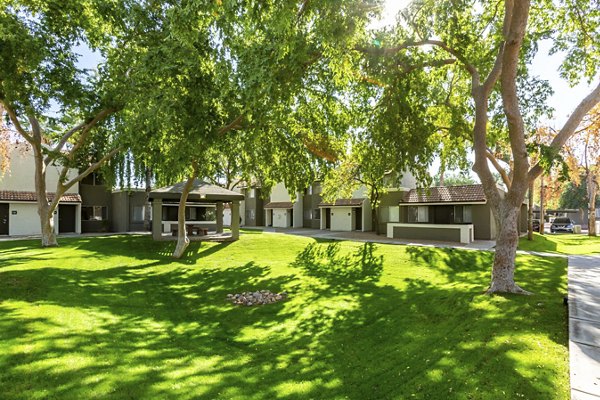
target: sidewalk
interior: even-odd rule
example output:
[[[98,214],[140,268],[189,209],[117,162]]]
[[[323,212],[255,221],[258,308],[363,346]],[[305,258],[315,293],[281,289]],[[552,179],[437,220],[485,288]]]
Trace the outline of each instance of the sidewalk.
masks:
[[[569,256],[568,280],[569,296],[569,340],[571,391],[571,400],[600,400],[600,256]]]

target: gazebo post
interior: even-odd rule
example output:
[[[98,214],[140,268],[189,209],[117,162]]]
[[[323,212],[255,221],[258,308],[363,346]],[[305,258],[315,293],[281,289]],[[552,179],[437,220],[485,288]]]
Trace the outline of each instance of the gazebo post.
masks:
[[[152,206],[152,236],[154,240],[162,240],[162,199],[155,198],[157,199],[153,199]]]
[[[231,204],[231,235],[232,239],[236,240],[239,239],[240,216],[239,213],[239,204],[240,206],[239,200],[234,200]]]
[[[216,201],[216,233],[218,234],[223,233],[223,209],[224,209],[222,201],[218,201],[217,203]]]

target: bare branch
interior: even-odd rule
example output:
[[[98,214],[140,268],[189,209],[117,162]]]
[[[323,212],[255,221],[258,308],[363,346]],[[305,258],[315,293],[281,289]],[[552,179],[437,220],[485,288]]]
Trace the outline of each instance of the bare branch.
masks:
[[[508,190],[511,186],[512,182],[509,176],[499,163],[495,156],[493,154],[490,150],[491,149],[487,149],[486,156],[500,175],[503,181],[507,188]]]
[[[69,152],[68,158],[72,159],[77,150],[84,145],[92,129],[100,122],[112,114],[118,112],[120,109],[104,109],[97,114],[93,119],[86,124],[80,136],[77,141],[73,147]]]
[[[105,162],[114,156],[118,152],[122,149],[118,147],[113,149],[99,160],[89,166],[81,173],[69,181],[62,185],[67,190],[76,183],[80,181],[98,168]],[[67,167],[63,167],[64,171]],[[61,176],[63,175],[61,170]]]
[[[33,144],[33,136],[24,129],[20,123],[16,114],[14,110],[9,104],[4,101],[0,101],[9,116],[11,121],[17,130],[18,133],[29,143]]]
[[[61,138],[60,140],[52,150],[52,152],[56,152],[61,151],[63,147],[69,139],[71,137],[78,131],[82,129],[87,125],[86,122],[81,123],[65,133]],[[44,161],[47,166],[51,161],[51,160],[50,156],[47,156]]]
[[[241,128],[241,123],[244,117],[244,114],[241,114],[237,117],[227,125],[222,127],[217,131],[218,135],[222,135],[232,130],[236,130]]]
[[[550,145],[553,149],[560,150],[564,145],[568,139],[574,135],[577,128],[585,116],[596,104],[600,103],[600,80],[597,85],[588,96],[585,97],[579,104],[556,136],[555,136]],[[538,177],[542,173],[542,169],[538,162],[529,172],[529,179],[532,180]]]

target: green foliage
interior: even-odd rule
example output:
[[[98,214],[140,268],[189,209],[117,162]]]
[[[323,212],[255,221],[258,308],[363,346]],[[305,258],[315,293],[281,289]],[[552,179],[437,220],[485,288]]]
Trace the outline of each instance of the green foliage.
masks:
[[[588,210],[588,203],[587,184],[586,179],[581,178],[579,186],[572,182],[568,182],[565,187],[561,194],[559,202],[559,208],[576,209],[581,209]],[[600,207],[600,198],[598,198],[596,202],[596,207]]]
[[[325,242],[303,237],[247,231],[235,243],[192,243],[185,259],[176,262],[169,256],[175,243],[154,242],[147,236],[122,236],[63,239],[62,246],[51,251],[36,249],[32,241],[0,242],[0,382],[3,399],[42,398],[93,398],[262,399],[266,398],[363,399],[375,398],[466,399],[491,400],[510,398],[561,400],[569,397],[568,340],[566,312],[560,300],[566,289],[566,259],[519,255],[518,279],[536,296],[484,296],[480,290],[487,282],[492,253],[484,252],[348,242]],[[226,301],[227,294],[264,289],[289,292],[287,301],[258,307],[238,307]]]
[[[468,171],[462,171],[464,172],[452,173],[448,174],[444,176],[444,186],[463,185],[475,184],[479,182],[473,178],[473,177],[469,175]],[[434,185],[439,187],[440,183],[440,177],[436,176],[434,180]]]
[[[161,182],[173,182],[188,173],[193,159],[198,162],[200,176],[210,176],[222,169],[215,162],[229,163],[242,178],[256,177],[266,185],[283,180],[291,190],[304,188],[343,147],[343,139],[350,125],[349,111],[341,93],[349,81],[351,64],[356,54],[348,51],[360,37],[376,2],[343,1],[306,1],[300,8],[294,2],[275,2],[195,1],[168,4],[157,8],[155,3],[139,4],[126,17],[126,23],[116,45],[108,54],[107,68],[116,79],[116,92],[127,105],[123,115],[123,125],[130,139],[129,144],[135,163],[151,166]]]

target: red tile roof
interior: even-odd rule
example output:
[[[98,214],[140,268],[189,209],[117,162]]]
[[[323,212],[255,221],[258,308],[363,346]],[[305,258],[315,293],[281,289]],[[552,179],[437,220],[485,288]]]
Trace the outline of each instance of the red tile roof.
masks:
[[[486,203],[486,198],[482,184],[475,184],[473,185],[443,186],[426,189],[412,189],[407,193],[401,203],[453,203],[476,202]]]
[[[269,202],[263,207],[266,209],[292,209],[293,207],[293,202]]]
[[[360,207],[362,206],[365,199],[363,198],[353,198],[351,199],[338,199],[333,203],[329,203],[323,202],[319,203],[319,207],[343,206],[348,207]]]
[[[37,196],[35,192],[25,191],[9,191],[5,190],[0,192],[0,201],[18,201],[33,202],[37,201]],[[77,203],[82,201],[80,195],[75,193],[66,193],[61,197],[60,202],[73,202]],[[55,193],[47,193],[47,197],[48,201],[52,201],[55,197]]]

